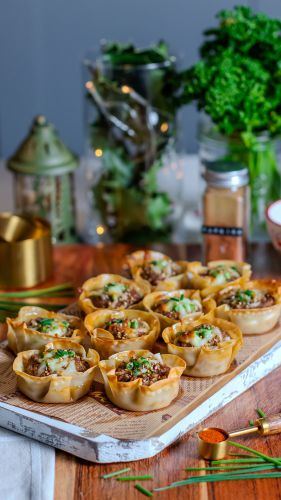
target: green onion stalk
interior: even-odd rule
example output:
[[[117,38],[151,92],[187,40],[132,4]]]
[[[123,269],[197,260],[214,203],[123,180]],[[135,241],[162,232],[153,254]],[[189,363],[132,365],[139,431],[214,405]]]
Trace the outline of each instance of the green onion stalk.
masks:
[[[0,291],[0,323],[4,323],[7,317],[16,317],[20,308],[26,306],[33,307],[41,307],[53,311],[59,311],[67,306],[67,301],[63,300],[75,296],[75,289],[71,283],[65,283],[46,288],[41,288],[23,291],[16,291],[10,292],[4,291]],[[50,298],[54,300],[58,298],[58,303],[46,302],[44,300]],[[41,300],[36,301],[37,297]]]

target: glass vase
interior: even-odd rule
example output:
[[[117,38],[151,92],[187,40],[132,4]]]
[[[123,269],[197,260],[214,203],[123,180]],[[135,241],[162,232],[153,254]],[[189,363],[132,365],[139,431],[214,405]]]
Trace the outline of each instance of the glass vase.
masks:
[[[204,116],[201,120],[199,130],[199,154],[202,170],[208,164],[215,162],[235,162],[246,165],[249,171],[250,185],[250,237],[252,241],[266,241],[268,237],[266,229],[265,216],[265,208],[271,201],[275,201],[281,197],[281,176],[280,172],[281,160],[281,137],[271,138],[266,131],[252,136],[247,136],[247,134],[235,135],[228,137],[218,132],[216,128],[208,118]]]
[[[121,241],[142,244],[153,241],[168,241],[180,215],[180,206],[182,166],[177,160],[175,144],[177,135],[176,118],[168,100],[163,97],[165,78],[173,63],[169,60],[164,63],[135,66],[121,66],[115,67],[98,59],[90,68],[91,80],[87,82],[86,116],[88,144],[87,143],[86,173],[89,208],[88,222],[84,232],[84,238],[89,242],[104,241]]]

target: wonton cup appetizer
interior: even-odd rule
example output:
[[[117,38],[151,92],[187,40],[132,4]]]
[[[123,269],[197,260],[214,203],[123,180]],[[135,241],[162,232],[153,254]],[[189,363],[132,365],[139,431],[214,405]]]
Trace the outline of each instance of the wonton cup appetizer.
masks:
[[[186,287],[187,281],[186,274],[187,266],[187,262],[183,261],[174,261],[169,257],[159,252],[147,250],[139,250],[127,256],[126,259],[133,279],[138,283],[145,283],[149,285],[152,290],[175,290]]]
[[[31,350],[20,352],[15,359],[13,365],[13,369],[17,376],[17,386],[21,392],[34,401],[44,403],[70,403],[77,400],[89,392],[91,385],[93,381],[95,368],[99,361],[99,356],[97,352],[90,348],[86,356],[85,348],[75,342],[64,340],[55,340],[45,346],[40,350]]]
[[[134,411],[150,411],[159,409],[168,406],[178,394],[179,390],[180,378],[185,368],[185,362],[177,356],[169,354],[153,354],[146,350],[135,350],[122,352],[111,356],[108,360],[100,361],[99,366],[104,380],[106,393],[111,402],[117,406],[124,409]]]
[[[251,274],[251,268],[250,264],[228,260],[218,260],[209,262],[207,266],[203,266],[200,262],[192,262],[188,264],[188,284],[190,288],[199,289],[201,292],[202,297],[206,297],[217,292],[221,289],[230,284],[241,284],[250,278]]]
[[[216,305],[214,299],[206,299],[202,300],[198,290],[176,290],[178,291],[167,292],[165,291],[153,292],[145,297],[143,301],[144,308],[148,311],[154,313],[160,319],[161,327],[163,329],[176,323],[183,320],[192,321],[199,317],[207,315],[213,318]]]
[[[229,368],[238,351],[240,350],[243,344],[242,333],[238,326],[221,319],[206,320],[206,318],[202,318],[192,323],[177,323],[163,331],[162,336],[167,345],[168,352],[181,357],[186,363],[186,368],[183,374],[196,377],[206,377],[215,376],[226,372]]]
[[[150,292],[150,290],[148,286],[144,284],[139,284],[133,281],[118,275],[112,274],[102,274],[89,279],[82,285],[82,292],[79,298],[79,305],[86,314],[93,312],[98,309],[105,309],[105,308],[118,310],[122,309],[133,308],[137,309],[142,307],[142,300],[145,294]]]
[[[56,338],[65,338],[80,343],[84,340],[86,333],[83,322],[80,318],[73,316],[49,311],[39,307],[29,306],[25,306],[20,309],[17,318],[11,319],[7,318],[8,332],[7,336],[10,349],[16,354],[21,351],[32,349],[39,349]]]
[[[215,298],[217,305],[216,316],[231,321],[239,326],[244,334],[259,334],[267,332],[275,327],[280,317],[281,309],[281,288],[275,280],[253,280],[242,285],[230,286],[220,291]]]
[[[160,329],[160,324],[158,318],[154,315],[145,311],[132,310],[114,311],[105,309],[96,311],[86,316],[85,321],[85,326],[91,337],[91,341],[94,348],[98,351],[102,358],[107,358],[111,355],[123,351],[143,349],[151,350],[153,347],[159,335]]]

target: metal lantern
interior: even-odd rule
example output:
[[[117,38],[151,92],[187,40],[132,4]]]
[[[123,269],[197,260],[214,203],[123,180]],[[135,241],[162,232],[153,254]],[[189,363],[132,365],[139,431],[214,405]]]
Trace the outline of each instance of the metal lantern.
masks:
[[[52,227],[52,239],[54,243],[70,243],[76,241],[75,232],[74,178],[73,173],[78,164],[77,157],[62,143],[53,126],[47,120],[45,116],[40,115],[34,119],[30,133],[24,140],[16,152],[8,161],[7,166],[14,173],[15,202],[17,211],[22,213],[35,215],[49,220]]]

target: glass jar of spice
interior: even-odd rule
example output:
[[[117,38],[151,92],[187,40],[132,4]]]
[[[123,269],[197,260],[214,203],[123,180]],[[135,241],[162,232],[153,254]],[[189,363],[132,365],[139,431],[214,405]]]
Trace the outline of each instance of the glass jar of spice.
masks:
[[[248,183],[249,181],[248,170],[244,165],[233,162],[206,162],[203,177],[207,183],[203,197],[203,224],[202,228],[204,249],[204,257],[205,261],[221,259],[230,259],[240,261],[245,260],[247,238],[248,234],[249,206],[249,200]]]

